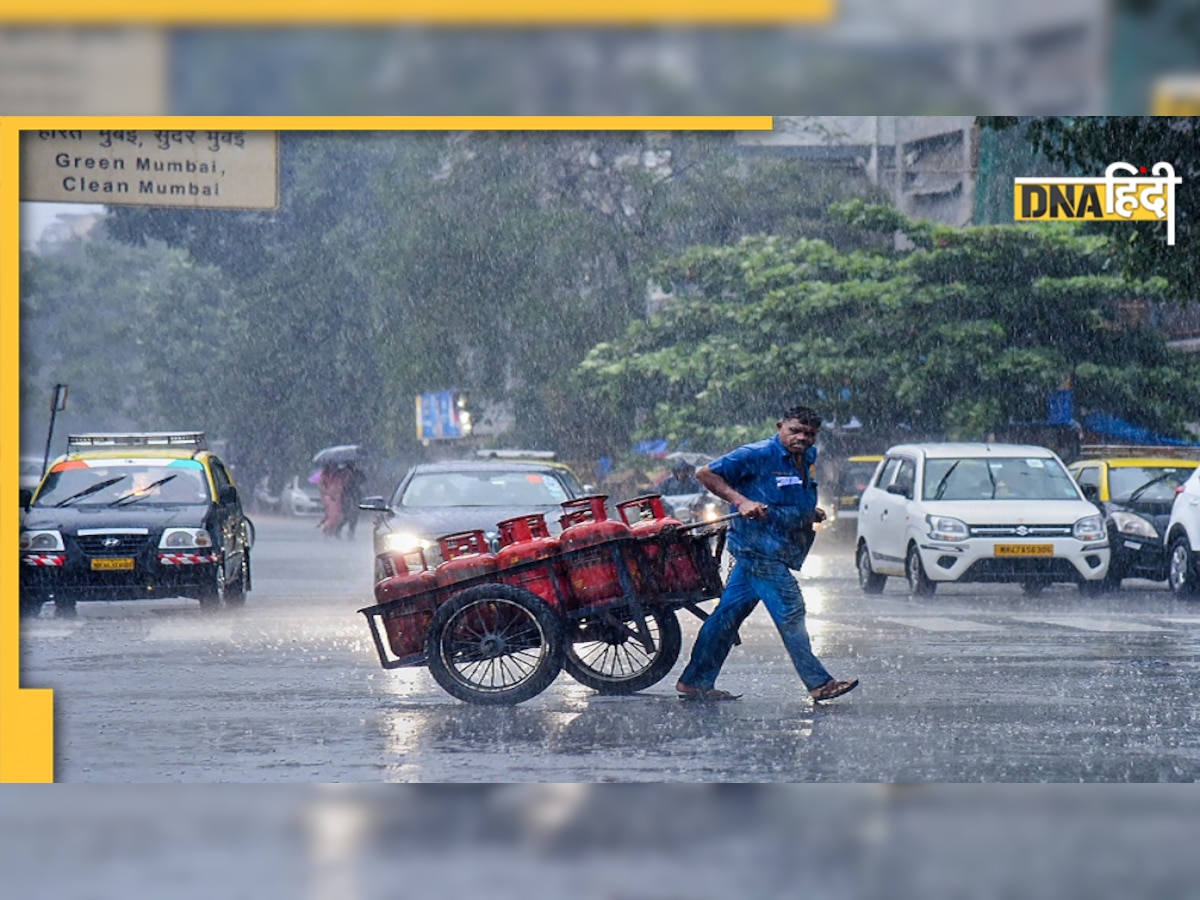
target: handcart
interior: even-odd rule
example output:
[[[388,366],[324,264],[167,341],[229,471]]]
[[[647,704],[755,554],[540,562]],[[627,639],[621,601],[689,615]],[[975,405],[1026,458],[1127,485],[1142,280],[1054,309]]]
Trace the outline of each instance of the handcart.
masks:
[[[514,705],[545,691],[563,669],[578,682],[604,695],[623,695],[646,689],[667,676],[679,658],[683,638],[677,612],[684,609],[704,620],[709,614],[698,605],[721,596],[721,565],[728,522],[735,514],[709,522],[666,526],[650,534],[632,534],[573,549],[566,549],[499,570],[468,576],[448,585],[437,585],[427,572],[394,578],[402,595],[359,610],[366,618],[383,668],[427,666],[437,683],[453,697],[473,704]]]

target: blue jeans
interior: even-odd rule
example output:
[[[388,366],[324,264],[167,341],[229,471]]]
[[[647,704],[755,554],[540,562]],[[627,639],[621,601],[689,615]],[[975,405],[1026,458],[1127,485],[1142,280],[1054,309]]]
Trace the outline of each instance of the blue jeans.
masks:
[[[679,679],[686,685],[706,689],[712,688],[732,646],[739,627],[760,600],[764,603],[778,630],[799,676],[809,691],[831,680],[830,675],[813,653],[805,622],[805,604],[795,576],[782,562],[748,557],[736,562],[716,608],[704,622],[699,632],[689,662]]]

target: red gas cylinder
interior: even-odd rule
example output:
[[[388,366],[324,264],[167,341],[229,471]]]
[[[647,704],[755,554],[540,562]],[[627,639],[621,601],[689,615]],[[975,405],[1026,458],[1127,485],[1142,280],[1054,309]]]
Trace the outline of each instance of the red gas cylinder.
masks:
[[[498,522],[501,546],[496,555],[498,578],[503,583],[530,590],[555,607],[561,606],[570,595],[558,556],[560,548],[559,540],[551,536],[543,514],[531,514]],[[541,560],[546,561],[541,565],[524,566],[519,571],[505,572],[512,567]]]
[[[593,495],[562,503],[565,513],[560,519],[564,527],[559,537],[559,545],[563,554],[563,565],[571,586],[572,604],[576,607],[596,606],[625,598],[625,593],[618,564],[621,556],[610,543],[631,536],[630,527],[622,522],[608,519],[605,495]],[[584,548],[594,548],[581,552]]]
[[[682,538],[672,540],[670,535],[662,533],[670,526],[679,527],[684,524],[677,519],[667,515],[660,495],[654,494],[640,497],[618,504],[618,510],[634,536],[639,539],[652,571],[662,575],[662,583],[656,587],[663,592],[696,590],[703,586],[691,554],[689,546]],[[657,564],[658,554],[665,547],[665,561],[661,567]]]
[[[423,653],[427,629],[436,605],[434,600],[435,572],[428,570],[423,551],[418,549],[406,554],[397,554],[394,561],[404,570],[379,582],[374,589],[377,604],[398,602],[381,614],[390,649],[398,658]],[[420,568],[414,571],[409,568],[409,558],[419,562]]]
[[[496,555],[490,552],[490,546],[483,531],[476,530],[457,533],[443,536],[438,539],[443,561],[435,570],[436,585],[444,587],[468,578],[492,573],[496,571]]]

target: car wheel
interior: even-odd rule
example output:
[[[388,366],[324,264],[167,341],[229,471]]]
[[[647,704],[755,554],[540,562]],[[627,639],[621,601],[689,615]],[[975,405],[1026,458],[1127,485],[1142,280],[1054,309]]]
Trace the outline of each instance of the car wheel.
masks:
[[[865,594],[877,594],[883,591],[887,580],[887,576],[874,571],[871,565],[869,552],[866,542],[861,542],[856,555],[856,561],[859,586]]]
[[[211,567],[210,583],[202,587],[198,597],[201,608],[205,610],[216,610],[225,602],[226,592],[226,586],[224,578],[224,567],[222,562],[218,562]]]
[[[929,596],[935,593],[937,585],[928,578],[923,566],[917,545],[913,542],[910,546],[905,562],[905,572],[910,594],[914,596]]]
[[[247,592],[249,588],[249,572],[250,558],[249,551],[244,551],[239,570],[237,580],[226,588],[223,601],[224,605],[229,608],[239,608],[245,605]]]
[[[1172,592],[1178,596],[1194,596],[1200,588],[1200,579],[1197,574],[1195,560],[1186,534],[1181,534],[1172,541],[1168,554],[1168,584]]]

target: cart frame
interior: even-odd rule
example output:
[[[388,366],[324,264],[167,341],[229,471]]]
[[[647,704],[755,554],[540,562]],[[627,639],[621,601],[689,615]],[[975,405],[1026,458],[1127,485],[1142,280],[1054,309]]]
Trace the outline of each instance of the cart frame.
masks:
[[[381,666],[386,669],[427,666],[440,685],[459,700],[484,704],[515,704],[538,695],[564,670],[582,684],[605,694],[627,694],[647,688],[667,675],[681,654],[681,631],[676,613],[683,609],[703,620],[709,615],[699,604],[719,597],[723,587],[721,568],[728,520],[732,515],[714,521],[685,526],[668,525],[651,536],[623,536],[461,580],[360,609],[368,623]],[[601,603],[575,606],[566,574],[572,563],[586,559],[608,558],[620,579],[620,595]],[[412,653],[397,654],[390,645],[388,623],[402,620]],[[527,580],[531,576],[554,587],[550,599],[508,582]],[[680,559],[690,564],[691,583],[681,583],[673,577]]]

